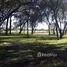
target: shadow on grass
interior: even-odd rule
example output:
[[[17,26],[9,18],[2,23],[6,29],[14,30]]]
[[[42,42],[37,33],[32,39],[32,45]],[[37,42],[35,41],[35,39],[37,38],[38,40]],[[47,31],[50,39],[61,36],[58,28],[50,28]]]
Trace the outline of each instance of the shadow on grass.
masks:
[[[14,37],[14,39],[18,38],[37,38],[47,40],[51,40],[52,38],[52,40],[56,39],[56,34],[55,36],[53,35],[33,35],[29,34],[29,37],[26,35],[28,34],[19,34],[21,35],[17,34],[13,34],[9,35],[2,34],[2,36],[0,33],[1,38],[0,36],[0,39],[13,39]]]
[[[0,67],[5,67],[6,64],[6,67],[67,67],[67,48],[66,47],[67,43],[62,43],[61,45],[61,43],[57,45],[58,44],[52,44],[48,45],[50,44],[46,44],[44,43],[45,44],[37,42],[37,40],[56,40],[56,36],[50,35],[52,36],[45,35],[47,36],[34,36],[30,35],[29,39],[33,39],[32,38],[36,39],[36,42],[32,43],[25,43],[25,42],[22,44],[16,44],[15,41],[17,42],[17,38],[18,40],[21,39],[26,39],[27,38],[28,39],[26,35],[26,34],[21,35],[15,34],[11,34],[13,35],[6,35],[8,36],[4,35],[0,35],[1,36],[0,39],[0,43],[3,42],[1,43],[8,42],[11,44],[7,46],[4,46],[6,45],[0,46]],[[46,54],[50,53],[57,54],[57,56],[56,57],[50,56],[46,57],[48,56],[43,57],[45,56],[41,57],[37,57],[38,52],[40,52]]]
[[[4,34],[0,34],[0,43],[3,42],[10,42],[21,39],[27,39],[34,38],[38,38],[38,37],[31,35],[28,37],[27,38],[27,34],[19,34],[21,35],[17,34],[6,35]]]
[[[55,45],[50,44],[52,45],[47,44],[37,43],[27,43],[23,44],[12,44],[12,46],[0,46],[0,59],[1,67],[5,67],[6,64],[6,67],[67,67],[67,48],[63,49],[65,50],[60,50],[64,47]],[[46,57],[48,56],[37,57],[38,52],[45,53],[43,54],[53,53],[58,55],[56,57],[50,56]],[[63,43],[62,45],[67,44],[67,43]],[[60,45],[59,43],[58,45]]]

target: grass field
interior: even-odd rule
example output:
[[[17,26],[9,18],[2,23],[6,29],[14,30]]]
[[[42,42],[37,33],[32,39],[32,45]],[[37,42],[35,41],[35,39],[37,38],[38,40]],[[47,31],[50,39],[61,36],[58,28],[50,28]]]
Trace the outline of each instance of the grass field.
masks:
[[[0,67],[5,67],[6,64],[6,67],[14,67],[12,66],[17,67],[67,67],[67,35],[64,36],[63,39],[59,40],[57,40],[55,35],[49,35],[51,36],[47,35],[42,35],[38,34],[30,35],[28,39],[26,34],[17,35],[19,34],[13,34],[11,35],[0,35],[0,65],[1,63]],[[47,54],[48,53],[54,53],[58,55],[55,57],[51,56],[47,57],[46,56],[44,57],[37,57],[37,53],[40,52]]]

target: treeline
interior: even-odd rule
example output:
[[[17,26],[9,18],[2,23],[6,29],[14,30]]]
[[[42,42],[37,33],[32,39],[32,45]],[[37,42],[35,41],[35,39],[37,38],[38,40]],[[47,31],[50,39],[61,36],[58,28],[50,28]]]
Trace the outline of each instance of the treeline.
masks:
[[[19,33],[20,35],[22,31],[25,27],[26,25],[27,30],[27,34],[29,37],[29,26],[31,29],[31,34],[35,33],[33,32],[35,29],[35,27],[39,24],[37,23],[41,23],[43,22],[47,24],[48,26],[49,36],[50,34],[50,28],[53,23],[53,32],[53,33],[57,35],[57,39],[62,39],[63,36],[67,28],[66,29],[67,23],[66,19],[67,21],[67,7],[66,9],[67,5],[67,4],[65,0],[0,0],[0,29],[6,30],[5,31],[6,36],[10,30],[10,34],[11,34],[12,26],[12,16],[14,16],[17,20],[18,18],[18,22],[16,22],[14,28],[18,28],[19,26]],[[62,27],[62,23],[63,25],[63,30]],[[54,33],[54,31],[55,31],[57,32]],[[5,27],[5,29],[2,28]],[[8,28],[9,25],[9,30]],[[59,35],[60,33],[60,37]]]

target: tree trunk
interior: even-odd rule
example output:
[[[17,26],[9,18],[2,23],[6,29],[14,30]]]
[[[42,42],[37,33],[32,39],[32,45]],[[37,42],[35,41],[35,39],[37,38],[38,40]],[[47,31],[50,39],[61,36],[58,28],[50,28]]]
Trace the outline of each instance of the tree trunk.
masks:
[[[11,16],[10,18],[10,35],[11,33]]]
[[[32,26],[31,34],[33,35],[34,31],[33,33],[34,28]]]
[[[20,35],[22,31],[21,28],[19,33]]]
[[[56,30],[57,40],[59,40],[58,29],[56,26]]]
[[[20,30],[19,34],[21,34],[22,31],[24,26],[25,26],[26,22],[25,22],[21,28],[20,26]]]
[[[61,40],[64,34],[64,30],[62,31],[61,29],[60,36],[60,38]]]
[[[25,25],[24,28],[24,35],[25,33],[26,29],[25,31]]]
[[[8,19],[9,19],[8,17],[6,24],[6,30],[5,34],[8,35]]]
[[[31,34],[35,33],[34,32],[34,29],[33,24],[32,22],[32,27]]]
[[[60,34],[60,39],[62,39],[63,35],[63,33]]]
[[[29,37],[29,33],[28,22],[28,18],[27,20],[27,37]]]
[[[49,36],[50,34],[50,24],[49,22],[48,28]]]
[[[64,34],[65,29],[67,25],[67,22],[64,27],[63,31],[59,29],[60,33],[60,38],[61,40]]]
[[[55,20],[56,24],[55,22],[56,30],[57,40],[59,40],[58,29],[59,27],[57,19],[57,14],[54,9],[54,16]]]
[[[57,40],[59,40],[58,30],[59,26],[57,22],[57,19],[55,19],[56,21],[56,25],[55,23],[56,27],[56,30]]]
[[[22,31],[21,28],[21,20],[20,23],[20,29],[19,33],[20,35]]]

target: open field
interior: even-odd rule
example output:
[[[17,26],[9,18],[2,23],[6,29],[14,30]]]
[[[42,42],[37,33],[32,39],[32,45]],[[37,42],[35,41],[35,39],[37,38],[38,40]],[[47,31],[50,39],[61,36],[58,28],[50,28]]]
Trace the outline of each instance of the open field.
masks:
[[[4,34],[0,35],[0,67],[5,67],[6,64],[6,67],[11,67],[11,65],[14,67],[67,67],[67,35],[64,36],[63,39],[59,40],[56,40],[56,36],[54,35],[49,35],[51,36],[47,35],[42,35],[38,34],[30,35],[28,39],[26,34],[17,35],[19,34],[6,35],[2,35]],[[58,55],[54,57],[52,56],[47,56],[37,57],[38,52],[40,52],[46,54],[51,53],[56,54]]]

